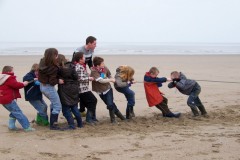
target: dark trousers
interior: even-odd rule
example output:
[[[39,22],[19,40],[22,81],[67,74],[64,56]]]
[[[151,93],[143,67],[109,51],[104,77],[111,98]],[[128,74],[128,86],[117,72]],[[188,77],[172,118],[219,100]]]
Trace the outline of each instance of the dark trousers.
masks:
[[[159,104],[155,106],[162,111],[163,116],[167,115],[167,114],[171,113],[171,112],[168,107],[168,99],[167,98],[163,96],[163,101]]]
[[[128,103],[126,104],[129,106],[134,106],[135,104],[135,94],[128,86],[126,87],[121,88],[119,87],[114,88],[119,92],[124,94],[126,98]]]
[[[113,92],[112,88],[105,94],[100,94],[100,97],[104,102],[107,106],[107,109],[111,111],[114,111],[114,113],[118,112],[120,110],[118,110],[116,105],[113,100],[114,100],[113,96]]]
[[[72,114],[72,112],[75,117],[77,121],[79,127],[83,126],[82,125],[82,121],[80,113],[78,109],[77,104],[76,105],[70,106],[66,105],[62,105],[62,111],[64,116],[68,122],[69,126],[74,128],[75,127],[74,122],[74,120]]]
[[[89,92],[80,93],[79,96],[80,100],[80,104],[87,108],[89,110],[93,112],[95,112],[96,109],[97,99],[91,91],[87,91]],[[81,107],[80,108],[81,110]]]
[[[199,97],[200,91],[201,93],[201,88],[199,84],[197,82],[189,96],[188,100],[187,101],[188,106],[191,108],[199,107],[199,106],[201,107],[202,106],[204,107]]]

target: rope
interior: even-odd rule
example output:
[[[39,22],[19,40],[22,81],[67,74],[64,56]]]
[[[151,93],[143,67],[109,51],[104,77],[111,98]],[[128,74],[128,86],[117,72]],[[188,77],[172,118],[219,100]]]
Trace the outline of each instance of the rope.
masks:
[[[197,80],[195,81],[200,81],[211,82],[224,83],[235,83],[240,84],[240,82],[226,81],[221,81],[207,80]]]
[[[195,80],[197,81],[210,82],[223,83],[231,83],[240,84],[240,82],[228,81],[222,81],[208,80]],[[145,83],[142,81],[137,81],[136,84],[139,83]],[[148,83],[158,83],[156,82],[145,82]]]

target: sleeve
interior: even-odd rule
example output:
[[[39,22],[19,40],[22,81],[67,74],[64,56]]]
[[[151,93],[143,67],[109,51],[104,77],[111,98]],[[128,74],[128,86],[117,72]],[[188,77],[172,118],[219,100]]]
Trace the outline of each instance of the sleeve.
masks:
[[[121,77],[117,76],[115,76],[115,83],[117,87],[124,87],[128,86],[128,83],[124,81],[122,81]]]
[[[187,79],[186,81],[186,79],[182,79],[178,82],[176,82],[176,87],[179,89],[183,89],[185,87]]]
[[[170,89],[175,87],[176,86],[174,82],[170,82],[168,85],[168,89],[169,87]]]
[[[12,88],[16,89],[20,89],[24,87],[24,84],[21,82],[17,82],[16,78],[12,77],[9,77],[8,81],[7,79],[8,83],[6,85]]]
[[[160,78],[153,78],[146,76],[144,77],[144,81],[149,82],[163,83],[167,81],[167,78],[164,77]]]
[[[92,76],[95,80],[98,79],[99,79],[100,75],[97,71],[93,70],[92,69],[90,76],[91,74],[91,78]]]
[[[35,77],[30,73],[28,73],[23,77],[23,81],[30,81],[34,80]]]

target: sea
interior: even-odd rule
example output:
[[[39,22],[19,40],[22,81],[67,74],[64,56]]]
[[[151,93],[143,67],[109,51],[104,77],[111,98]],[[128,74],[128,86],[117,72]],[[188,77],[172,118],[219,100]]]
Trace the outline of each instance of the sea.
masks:
[[[167,43],[145,42],[97,42],[97,46],[94,52],[95,55],[236,55],[240,54],[240,43]],[[71,55],[75,50],[77,48],[84,45],[84,42],[0,42],[0,55],[43,55],[46,48],[57,48],[60,53],[66,55]]]

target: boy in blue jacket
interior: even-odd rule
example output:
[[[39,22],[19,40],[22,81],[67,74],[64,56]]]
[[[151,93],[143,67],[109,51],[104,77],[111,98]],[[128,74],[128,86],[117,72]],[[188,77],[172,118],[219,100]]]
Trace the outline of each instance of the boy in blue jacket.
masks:
[[[23,81],[30,81],[33,83],[28,83],[30,84],[24,87],[25,100],[30,102],[29,103],[37,110],[36,122],[37,124],[46,126],[49,125],[47,111],[48,106],[47,105],[43,99],[42,92],[41,94],[40,88],[40,84],[38,80],[38,73],[39,65],[35,63],[36,64],[33,64],[30,72],[28,73],[23,77]]]
[[[168,85],[169,88],[173,88],[176,87],[182,94],[189,95],[189,97],[187,101],[188,106],[190,107],[194,116],[199,116],[199,114],[198,109],[199,109],[202,115],[206,117],[207,113],[204,106],[201,101],[199,97],[200,91],[201,93],[201,88],[199,84],[194,80],[188,79],[187,78],[182,72],[173,71],[171,74],[172,83],[171,81]]]

